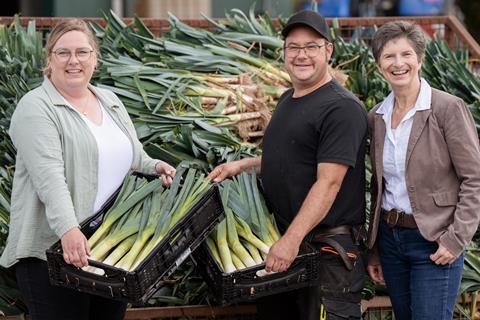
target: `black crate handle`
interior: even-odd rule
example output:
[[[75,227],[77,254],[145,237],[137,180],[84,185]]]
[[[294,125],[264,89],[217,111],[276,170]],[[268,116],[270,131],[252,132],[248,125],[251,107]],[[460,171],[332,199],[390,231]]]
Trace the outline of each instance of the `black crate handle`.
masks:
[[[71,265],[66,264],[66,265],[60,267],[65,276],[72,278],[77,277],[81,277],[85,279],[90,279],[90,282],[94,282],[99,283],[100,282],[108,283],[109,281],[113,283],[113,278],[124,275],[127,272],[121,269],[113,270],[112,271],[113,267],[94,261],[89,260],[90,264],[88,265],[101,269],[106,273],[103,275],[101,275],[90,272]]]
[[[109,279],[107,277],[96,275],[97,280],[91,277],[92,274],[77,268],[68,266],[70,267],[62,268],[63,274],[63,282],[67,287],[71,287],[80,291],[85,291],[90,293],[93,291],[102,292],[111,297],[112,298],[118,298],[124,296],[125,291],[123,283],[115,283],[109,282]]]
[[[78,275],[73,278],[77,281],[76,286],[78,288],[87,287],[94,291],[103,292],[109,294],[113,298],[119,296],[123,296],[124,288],[123,284],[116,284],[108,283],[100,281],[93,281],[89,278]]]
[[[120,269],[114,267],[103,263],[98,261],[88,259],[88,262],[89,266],[94,267],[98,269],[100,269],[104,271],[104,275],[98,275],[97,273],[97,276],[104,277],[112,277],[120,275],[124,275],[127,271]],[[82,270],[82,272],[89,273],[87,274],[92,274],[92,272],[90,272]]]
[[[288,274],[281,276],[281,273],[276,273],[262,277],[256,277],[254,280],[247,284],[238,283],[237,286],[244,294],[250,295],[254,295],[258,293],[280,287],[287,287],[292,284],[301,283],[305,281],[307,272],[307,268],[303,267],[303,266],[295,270],[291,270]]]

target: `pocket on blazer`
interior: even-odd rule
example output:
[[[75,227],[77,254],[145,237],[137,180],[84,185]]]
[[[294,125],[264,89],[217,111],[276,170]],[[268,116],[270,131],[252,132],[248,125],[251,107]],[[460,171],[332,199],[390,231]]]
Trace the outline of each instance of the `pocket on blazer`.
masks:
[[[432,194],[435,204],[440,207],[451,206],[455,206],[458,202],[458,193],[456,192],[441,192],[437,193]]]

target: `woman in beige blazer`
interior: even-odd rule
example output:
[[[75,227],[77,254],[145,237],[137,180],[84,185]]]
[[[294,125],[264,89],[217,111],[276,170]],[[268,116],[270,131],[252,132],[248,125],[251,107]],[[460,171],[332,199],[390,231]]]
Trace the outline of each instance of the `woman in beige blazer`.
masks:
[[[373,176],[371,186],[372,206],[369,230],[369,246],[372,250],[367,267],[370,277],[376,282],[385,282],[392,302],[396,319],[451,319],[463,268],[463,250],[473,236],[479,223],[480,205],[480,151],[478,138],[473,119],[465,103],[459,98],[432,88],[420,75],[425,46],[425,39],[419,26],[402,20],[383,25],[374,36],[372,50],[380,71],[391,86],[392,92],[369,113],[369,124],[371,131],[371,155]]]

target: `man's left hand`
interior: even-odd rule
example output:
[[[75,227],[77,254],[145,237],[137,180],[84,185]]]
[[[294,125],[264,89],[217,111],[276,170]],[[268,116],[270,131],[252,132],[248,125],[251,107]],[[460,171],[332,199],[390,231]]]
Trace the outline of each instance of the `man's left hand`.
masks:
[[[457,257],[450,253],[446,247],[439,243],[439,247],[435,253],[431,255],[430,254],[430,258],[435,264],[440,265],[452,264],[456,259]]]
[[[298,254],[299,250],[300,243],[291,238],[285,235],[275,243],[271,247],[266,259],[265,264],[265,270],[268,272],[282,272],[288,269],[291,264]]]

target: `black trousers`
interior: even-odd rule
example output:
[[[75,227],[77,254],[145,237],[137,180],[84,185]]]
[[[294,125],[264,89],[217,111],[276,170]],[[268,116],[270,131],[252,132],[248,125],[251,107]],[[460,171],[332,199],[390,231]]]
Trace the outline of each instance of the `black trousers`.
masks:
[[[27,305],[29,312],[33,320],[122,320],[125,314],[127,305],[125,303],[84,293],[79,292],[69,289],[50,285],[48,274],[48,267],[45,261],[35,258],[26,258],[20,260],[15,266],[16,277],[19,288]]]
[[[338,256],[333,254],[328,254],[322,255],[322,263],[320,269],[320,285],[314,286],[262,298],[257,301],[258,319],[263,320],[345,320],[361,319],[361,292],[363,288],[365,275],[365,266],[361,251],[350,235],[342,235],[334,238],[343,246],[346,251],[356,254],[357,258],[355,261],[353,270],[349,271]],[[319,249],[325,244],[317,243],[313,245]]]

